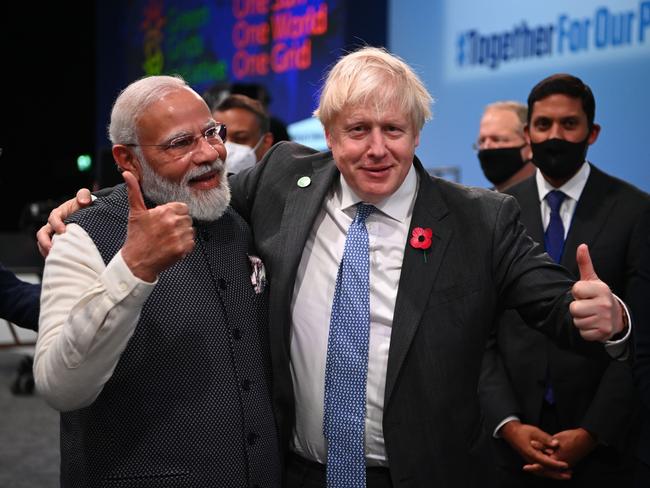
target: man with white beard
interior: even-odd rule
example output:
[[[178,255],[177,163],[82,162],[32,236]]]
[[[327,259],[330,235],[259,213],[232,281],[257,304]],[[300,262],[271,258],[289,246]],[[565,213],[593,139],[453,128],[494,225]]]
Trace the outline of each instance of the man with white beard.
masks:
[[[40,327],[34,366],[37,389],[61,415],[61,485],[66,487],[133,486],[234,487],[244,486],[279,487],[280,479],[277,436],[270,403],[267,331],[267,295],[263,264],[255,254],[249,227],[229,206],[230,192],[224,169],[225,126],[215,122],[204,100],[178,77],[154,76],[135,81],[119,94],[113,107],[109,129],[113,155],[125,179],[109,196],[70,217],[66,232],[56,237],[57,244],[47,258],[44,270]]]

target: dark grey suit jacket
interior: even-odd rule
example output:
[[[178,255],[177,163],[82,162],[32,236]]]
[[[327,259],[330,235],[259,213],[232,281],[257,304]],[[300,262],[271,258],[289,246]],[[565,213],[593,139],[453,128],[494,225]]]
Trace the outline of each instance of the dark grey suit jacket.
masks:
[[[650,469],[650,215],[646,214],[643,229],[644,238],[642,244],[639,271],[632,286],[629,304],[635,325],[634,329],[635,335],[635,376],[642,403],[642,426],[638,451],[639,459],[649,467],[645,470],[646,476],[643,481],[650,487],[650,477],[648,473]]]
[[[433,229],[433,242],[425,261],[422,251],[405,244],[399,288],[396,300],[385,389],[383,430],[393,486],[433,486],[458,487],[481,486],[481,473],[474,467],[475,444],[481,431],[477,390],[481,361],[492,320],[503,307],[517,308],[531,325],[555,336],[557,340],[600,352],[602,346],[583,343],[572,325],[567,309],[572,281],[567,272],[552,262],[528,236],[518,218],[518,207],[513,197],[480,189],[471,189],[429,176],[415,159],[420,182],[411,225]],[[324,200],[339,174],[329,153],[320,153],[292,143],[280,143],[273,147],[260,164],[231,178],[232,206],[251,224],[256,246],[266,264],[270,279],[270,338],[273,369],[274,406],[283,448],[287,450],[295,418],[290,368],[290,306],[296,274],[307,238]],[[296,182],[305,175],[311,178],[310,186],[300,187]]]
[[[492,342],[486,354],[481,382],[481,404],[486,414],[486,427],[490,434],[503,419],[512,414],[518,415],[524,423],[539,425],[547,367],[554,390],[560,430],[582,427],[596,435],[602,445],[582,462],[590,470],[603,473],[617,471],[633,460],[633,433],[638,405],[629,362],[612,361],[607,355],[587,357],[557,347],[545,336],[527,327],[516,311],[508,311],[498,321],[496,343]],[[577,206],[567,237],[561,263],[577,278],[579,273],[576,261],[576,250],[579,244],[587,242],[596,272],[621,299],[626,299],[630,282],[638,265],[640,243],[640,218],[650,207],[649,196],[632,186],[604,173],[592,165],[590,174]],[[539,198],[534,176],[508,190],[518,201],[521,207],[521,219],[533,239],[543,244],[544,237]],[[499,463],[518,470],[524,462],[501,440],[495,440]]]

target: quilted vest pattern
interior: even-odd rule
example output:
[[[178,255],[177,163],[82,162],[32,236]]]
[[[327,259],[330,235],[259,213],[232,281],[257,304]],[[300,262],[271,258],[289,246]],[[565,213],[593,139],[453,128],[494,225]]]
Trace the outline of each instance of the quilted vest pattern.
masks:
[[[276,429],[271,408],[267,318],[267,292],[255,293],[251,281],[252,269],[248,255],[254,254],[250,229],[230,207],[219,221],[197,224],[196,245],[192,253],[162,273],[154,290],[144,306],[136,329],[110,378],[93,404],[82,409],[61,414],[61,482],[63,487],[279,487],[280,467]],[[92,238],[106,263],[119,251],[126,237],[128,203],[125,185],[120,185],[107,197],[99,199],[90,207],[73,215],[69,220],[81,226]]]

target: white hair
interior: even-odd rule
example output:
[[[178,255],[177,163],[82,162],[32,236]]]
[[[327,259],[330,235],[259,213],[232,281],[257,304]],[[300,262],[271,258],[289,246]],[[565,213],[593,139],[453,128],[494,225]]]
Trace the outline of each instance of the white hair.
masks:
[[[150,76],[144,77],[132,83],[122,90],[115,101],[112,109],[110,123],[108,129],[109,138],[112,144],[138,144],[137,125],[140,114],[154,102],[166,95],[181,88],[190,88],[181,76],[175,76]]]
[[[231,195],[224,162],[219,158],[212,163],[190,169],[183,177],[179,183],[172,182],[155,172],[147,160],[142,157],[141,162],[141,186],[143,194],[155,203],[159,205],[174,201],[186,203],[191,217],[196,220],[209,222],[219,219],[224,213],[230,202]],[[189,185],[189,181],[206,173],[215,170],[219,172],[220,183],[218,187],[205,191],[192,191]]]

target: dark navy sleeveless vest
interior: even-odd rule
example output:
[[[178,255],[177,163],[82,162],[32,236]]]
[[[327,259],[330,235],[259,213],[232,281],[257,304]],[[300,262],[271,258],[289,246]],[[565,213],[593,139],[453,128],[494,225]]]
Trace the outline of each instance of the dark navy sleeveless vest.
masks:
[[[256,293],[251,282],[252,267],[248,256],[254,254],[249,227],[233,210],[229,208],[219,221],[197,225],[196,244],[193,252],[161,274],[153,292],[144,305],[139,322],[112,375],[95,401],[88,407],[61,414],[61,486],[78,488],[101,487],[279,487],[280,471],[277,437],[271,406],[267,318],[267,292]],[[119,251],[126,237],[128,203],[125,185],[120,185],[108,196],[97,200],[92,206],[73,215],[69,220],[81,226],[91,237],[106,263]]]

